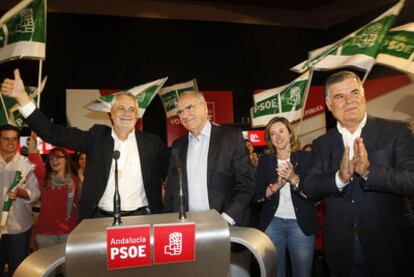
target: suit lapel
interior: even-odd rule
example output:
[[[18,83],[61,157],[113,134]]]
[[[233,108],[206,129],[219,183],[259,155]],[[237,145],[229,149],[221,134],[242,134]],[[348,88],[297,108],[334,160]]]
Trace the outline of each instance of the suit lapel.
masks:
[[[148,163],[144,162],[147,160],[147,155],[148,155],[144,140],[143,141],[142,137],[139,132],[135,131],[136,141],[137,141],[137,145],[140,161],[141,171],[143,182],[144,187],[145,189],[145,184],[147,184],[147,174],[148,170],[146,170],[146,167]]]
[[[112,138],[111,131],[113,129],[107,129],[109,130],[109,134],[105,136],[104,137],[104,151],[103,155],[104,161],[104,172],[106,175],[106,180],[108,180],[112,163],[114,147],[114,139]],[[103,185],[106,186],[106,184]]]
[[[375,144],[378,137],[379,128],[375,128],[375,119],[371,117],[368,117],[367,120],[366,124],[362,130],[361,135],[362,138],[368,153],[372,153],[375,149]]]
[[[208,154],[207,171],[207,186],[210,187],[210,182],[212,173],[214,170],[214,166],[215,162],[218,152],[221,147],[220,146],[221,142],[219,138],[219,128],[216,126],[212,125],[211,128],[211,132],[209,146]]]

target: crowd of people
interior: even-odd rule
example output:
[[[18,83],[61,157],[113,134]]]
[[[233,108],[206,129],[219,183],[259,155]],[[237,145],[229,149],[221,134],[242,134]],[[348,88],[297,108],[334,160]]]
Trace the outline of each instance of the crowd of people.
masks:
[[[189,133],[174,141],[170,150],[166,148],[157,136],[134,130],[138,111],[135,96],[123,92],[114,97],[111,109],[112,127],[97,124],[87,131],[54,124],[36,107],[25,92],[20,73],[16,69],[13,79],[4,79],[1,89],[3,96],[14,98],[21,105],[19,110],[32,130],[44,140],[57,146],[48,155],[45,164],[40,158],[33,135],[28,148],[28,160],[17,152],[19,133],[14,126],[1,126],[0,133],[1,207],[9,198],[12,203],[5,223],[1,226],[0,255],[0,277],[7,262],[11,274],[27,255],[32,225],[31,206],[40,196],[41,200],[40,214],[35,227],[36,240],[40,248],[64,242],[77,223],[86,218],[112,217],[114,213],[113,201],[115,165],[113,155],[115,150],[119,151],[119,188],[122,216],[145,215],[167,212],[176,212],[180,210],[179,191],[182,182],[186,210],[193,212],[215,209],[231,225],[256,227],[266,233],[278,250],[278,276],[311,277],[315,236],[321,228],[316,208],[323,201],[325,210],[324,221],[325,254],[331,276],[351,277],[414,276],[410,260],[414,252],[414,231],[413,214],[407,199],[414,197],[414,140],[412,128],[406,123],[367,116],[364,88],[358,76],[351,71],[341,71],[330,76],[325,85],[325,103],[337,121],[337,125],[301,151],[298,135],[290,122],[281,116],[270,120],[265,128],[266,154],[257,155],[251,142],[243,140],[240,129],[218,125],[209,121],[207,104],[201,92],[189,91],[180,94],[177,104],[179,119]],[[26,180],[13,189],[9,189],[16,171],[22,172]],[[72,162],[65,148],[80,152],[76,159],[77,169],[73,170]],[[161,183],[166,177],[165,194]]]

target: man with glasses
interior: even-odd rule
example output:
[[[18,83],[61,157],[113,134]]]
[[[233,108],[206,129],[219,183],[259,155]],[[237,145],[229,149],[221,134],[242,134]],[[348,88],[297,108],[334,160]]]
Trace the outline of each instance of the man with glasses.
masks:
[[[158,137],[142,132],[135,131],[135,126],[138,114],[137,102],[134,96],[128,93],[121,93],[115,96],[113,100],[110,114],[113,124],[112,128],[105,125],[95,125],[87,131],[60,126],[52,123],[41,111],[36,108],[24,91],[24,85],[17,68],[14,73],[14,79],[5,79],[2,85],[2,92],[4,96],[15,98],[21,107],[20,111],[25,117],[28,124],[40,137],[49,143],[81,152],[88,155],[88,160],[85,168],[84,181],[80,203],[80,220],[92,217],[112,217],[114,211],[115,171],[114,150],[118,150],[120,154],[118,161],[119,175],[119,189],[121,201],[121,216],[140,215],[162,212],[162,196],[161,191],[162,177],[166,171],[167,159],[167,153],[165,148]]]
[[[303,189],[307,196],[315,200],[324,199],[325,207],[325,223],[326,259],[333,276],[359,276],[363,277],[396,276],[414,276],[411,262],[414,251],[414,227],[409,220],[409,211],[405,203],[405,197],[414,196],[414,138],[407,123],[376,118],[367,115],[364,89],[358,76],[351,71],[341,71],[330,76],[325,83],[325,95],[326,105],[337,121],[337,126],[313,142],[311,169],[303,184]]]
[[[249,220],[245,214],[255,190],[254,169],[252,165],[240,130],[233,128],[213,125],[209,122],[207,103],[201,93],[190,91],[181,94],[177,104],[179,117],[183,126],[188,130],[189,134],[181,137],[172,144],[174,155],[171,160],[168,174],[165,198],[165,206],[167,212],[179,211],[179,176],[176,159],[178,159],[182,169],[182,180],[186,202],[185,206],[188,211],[203,211],[215,208],[230,224],[247,225]]]
[[[32,203],[36,201],[40,196],[40,192],[38,188],[38,182],[33,173],[33,166],[26,157],[22,156],[18,153],[19,131],[15,126],[7,125],[2,125],[0,128],[0,207],[3,211],[0,217],[0,230],[1,234],[0,245],[0,276],[3,276],[4,267],[7,262],[10,277],[18,266],[29,255],[29,245],[32,227],[33,223],[32,218]],[[19,184],[14,188],[10,189],[17,171],[20,171],[23,175],[23,182]],[[11,200],[11,206],[7,213],[6,203]]]

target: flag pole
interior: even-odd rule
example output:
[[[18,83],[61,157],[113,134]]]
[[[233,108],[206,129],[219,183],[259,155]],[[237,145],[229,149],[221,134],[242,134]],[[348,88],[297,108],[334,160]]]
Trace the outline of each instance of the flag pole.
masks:
[[[305,92],[306,94],[303,105],[302,111],[302,115],[301,115],[297,130],[297,136],[299,136],[301,132],[301,128],[305,111],[307,100],[309,95],[310,85],[312,80],[313,74],[313,70],[314,69],[310,68],[309,73],[308,82],[306,86]]]
[[[10,124],[10,122],[8,114],[8,109],[7,111],[4,101],[3,96],[0,92],[0,97],[1,101],[5,116],[6,116],[7,123]]]
[[[374,65],[374,64],[370,66],[365,73],[363,79],[362,78],[362,83],[363,85],[366,80],[368,76]]]
[[[42,74],[43,60],[40,59],[39,61],[39,65],[38,82],[38,89],[37,102],[36,104],[37,108],[40,108],[40,104],[41,92],[42,81],[41,77],[42,79]]]

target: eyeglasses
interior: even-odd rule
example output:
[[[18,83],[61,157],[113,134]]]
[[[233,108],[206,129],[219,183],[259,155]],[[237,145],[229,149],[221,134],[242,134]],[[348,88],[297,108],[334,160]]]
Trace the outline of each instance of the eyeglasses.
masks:
[[[61,155],[51,155],[47,158],[50,160],[61,159],[66,157],[62,155]]]
[[[18,137],[1,137],[2,140],[6,142],[12,141],[10,142],[16,142],[18,141]]]

